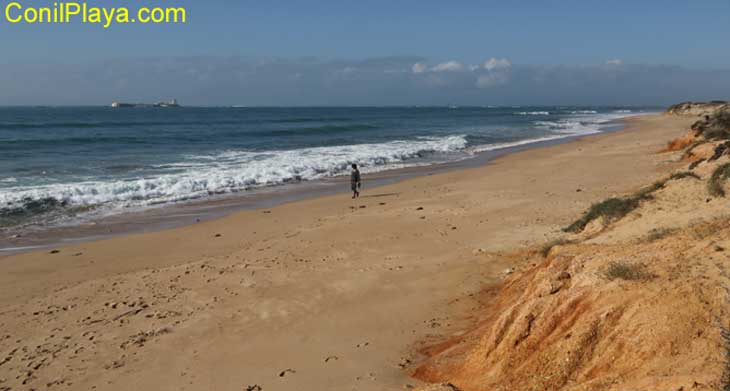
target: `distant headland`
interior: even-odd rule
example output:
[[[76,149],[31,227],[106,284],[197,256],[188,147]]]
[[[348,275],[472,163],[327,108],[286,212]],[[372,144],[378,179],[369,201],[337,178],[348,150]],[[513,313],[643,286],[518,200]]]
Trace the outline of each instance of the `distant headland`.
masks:
[[[169,101],[163,101],[156,103],[152,104],[142,103],[131,103],[117,102],[119,101],[112,102],[111,107],[114,108],[128,108],[151,107],[180,107],[176,99],[173,99]]]

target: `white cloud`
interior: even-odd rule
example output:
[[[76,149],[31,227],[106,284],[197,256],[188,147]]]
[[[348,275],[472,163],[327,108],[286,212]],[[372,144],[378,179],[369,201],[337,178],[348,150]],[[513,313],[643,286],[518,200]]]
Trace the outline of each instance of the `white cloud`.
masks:
[[[476,82],[476,86],[480,88],[487,88],[507,83],[509,80],[509,74],[502,72],[492,72],[487,74],[479,76]]]
[[[464,70],[465,66],[461,62],[455,61],[450,61],[441,63],[432,68],[432,71],[437,72],[455,72]]]
[[[606,65],[617,66],[619,66],[623,65],[623,60],[619,59],[613,59],[606,61]]]
[[[492,57],[482,65],[483,70],[477,79],[476,86],[483,89],[507,83],[510,78],[512,64],[510,60],[506,58],[498,58]]]
[[[427,70],[427,66],[425,64],[418,62],[420,63],[417,63],[413,64],[412,68],[412,72],[416,74],[422,73],[426,71]]]
[[[730,69],[702,70],[665,65],[630,64],[608,65],[605,60],[589,65],[568,65],[514,64],[501,57],[480,62],[475,70],[471,63],[454,61],[457,65],[441,65],[438,69],[462,69],[455,72],[436,72],[424,57],[409,56],[347,60],[325,60],[314,58],[272,58],[262,62],[258,58],[199,56],[195,57],[150,57],[102,60],[97,62],[37,63],[0,62],[0,105],[77,105],[98,104],[115,100],[154,101],[161,99],[160,92],[178,98],[184,105],[222,105],[237,104],[283,106],[290,105],[377,105],[443,104],[453,102],[468,104],[519,104],[527,102],[542,104],[665,104],[683,100],[702,100],[723,98],[730,90]]]
[[[509,68],[513,65],[510,60],[505,58],[496,58],[492,57],[484,63],[483,68],[490,71]]]

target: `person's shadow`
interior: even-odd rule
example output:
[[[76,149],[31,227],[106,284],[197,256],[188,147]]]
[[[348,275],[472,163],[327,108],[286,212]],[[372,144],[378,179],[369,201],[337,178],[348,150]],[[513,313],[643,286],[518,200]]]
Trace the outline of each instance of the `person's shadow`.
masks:
[[[381,193],[379,194],[375,194],[362,196],[359,198],[376,198],[380,197],[397,196],[401,194],[399,193]]]

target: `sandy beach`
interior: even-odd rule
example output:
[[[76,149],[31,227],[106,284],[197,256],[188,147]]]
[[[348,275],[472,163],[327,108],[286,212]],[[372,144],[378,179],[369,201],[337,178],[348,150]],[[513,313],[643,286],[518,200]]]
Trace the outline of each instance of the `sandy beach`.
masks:
[[[472,323],[474,310],[485,307],[483,289],[504,279],[506,271],[523,261],[507,254],[551,240],[595,201],[633,191],[679,167],[676,156],[657,153],[669,140],[681,136],[696,118],[649,114],[628,119],[624,130],[506,155],[484,166],[420,177],[377,188],[364,187],[362,198],[353,201],[348,193],[285,204],[270,209],[244,211],[219,219],[164,231],[119,237],[0,258],[0,390],[400,390],[423,384],[410,376],[421,346],[461,332]]]

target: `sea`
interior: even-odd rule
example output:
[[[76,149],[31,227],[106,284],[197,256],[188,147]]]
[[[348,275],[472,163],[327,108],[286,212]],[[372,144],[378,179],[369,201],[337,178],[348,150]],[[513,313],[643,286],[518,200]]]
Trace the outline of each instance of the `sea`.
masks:
[[[619,118],[659,111],[652,107],[593,107],[541,106],[451,107],[309,107],[287,108],[224,107],[134,108],[86,107],[0,107],[0,232],[6,236],[38,228],[73,224],[114,215],[237,194],[254,194],[259,190],[285,185],[289,186],[348,175],[351,163],[358,163],[365,178],[372,173],[468,160],[481,153],[614,130]]]

